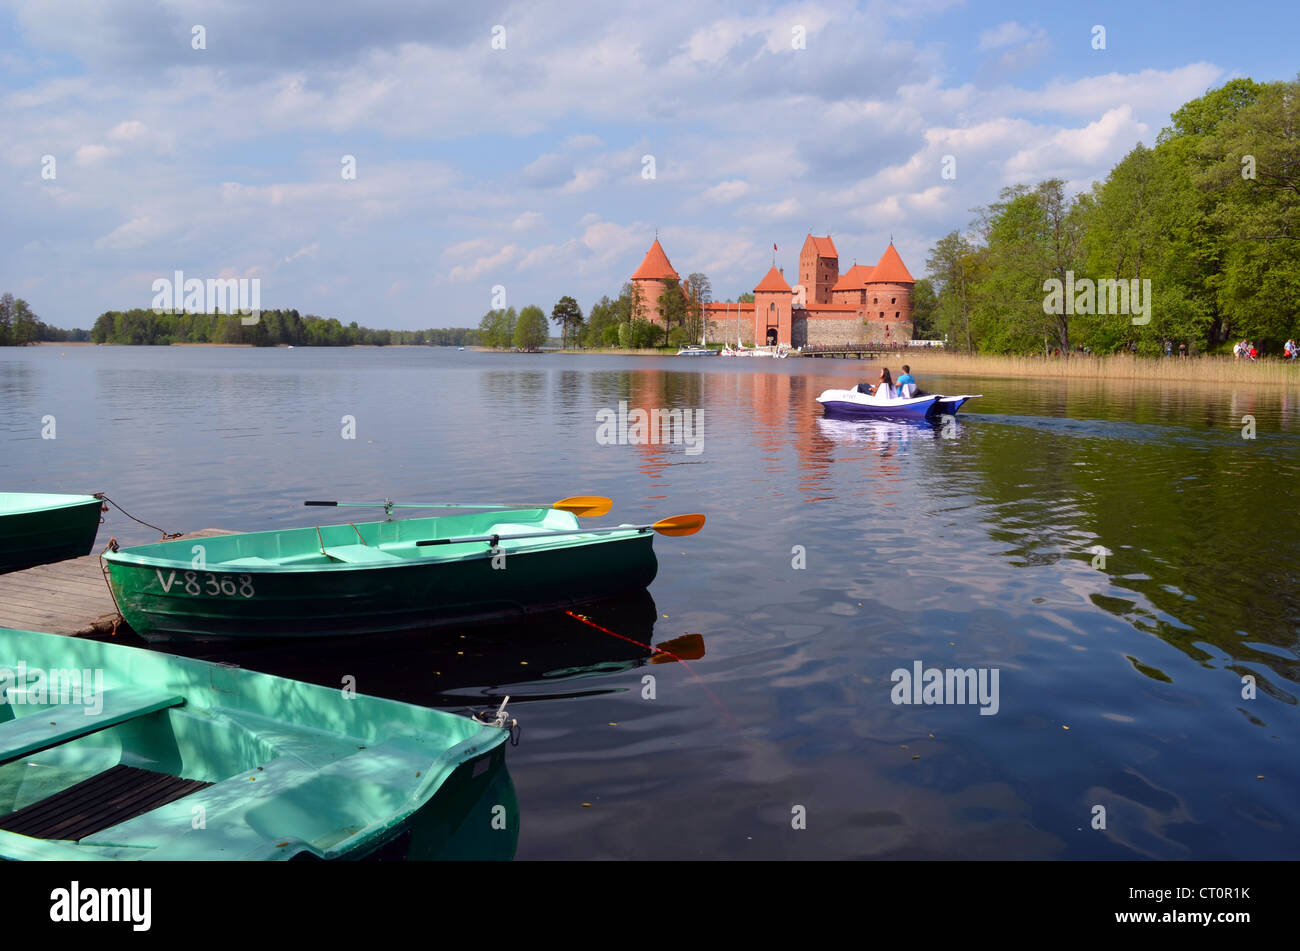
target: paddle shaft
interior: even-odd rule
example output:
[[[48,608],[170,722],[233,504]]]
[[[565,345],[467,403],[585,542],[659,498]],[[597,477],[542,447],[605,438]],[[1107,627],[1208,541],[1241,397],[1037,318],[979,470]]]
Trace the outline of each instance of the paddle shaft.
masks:
[[[366,502],[324,501],[313,500],[302,503],[306,506],[353,507],[416,508],[442,508],[511,509],[550,508],[551,504],[525,503],[402,503]]]
[[[638,526],[623,526],[552,531],[506,535],[494,534],[490,535],[453,537],[444,539],[420,540],[415,543],[417,547],[465,543],[488,542],[493,548],[501,541],[519,539],[526,539],[584,534],[606,534],[621,531],[636,531],[640,533],[651,531],[654,525],[642,525]]]

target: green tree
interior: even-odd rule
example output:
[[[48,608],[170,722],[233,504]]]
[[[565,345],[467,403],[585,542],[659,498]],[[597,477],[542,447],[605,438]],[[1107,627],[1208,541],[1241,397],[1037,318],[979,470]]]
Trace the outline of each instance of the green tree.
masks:
[[[545,345],[548,335],[548,325],[544,311],[536,305],[530,305],[525,307],[519,312],[518,319],[515,324],[513,336],[513,344],[518,350],[534,351]]]
[[[927,271],[937,291],[932,318],[935,332],[942,334],[950,346],[968,351],[976,349],[972,325],[976,285],[983,274],[983,256],[978,248],[958,231],[954,230],[936,243],[927,260]]]
[[[668,278],[664,283],[664,289],[658,299],[659,314],[663,322],[663,338],[665,343],[669,342],[674,328],[682,326],[687,320],[688,316],[687,300],[677,279]]]
[[[611,300],[608,296],[602,296],[598,302],[592,306],[581,336],[582,346],[595,347],[617,345],[617,329],[620,322],[620,312],[616,301]]]
[[[929,278],[921,278],[915,282],[911,296],[913,332],[916,338],[925,338],[934,332],[934,312],[936,304],[936,296],[933,283]]]
[[[552,311],[551,320],[560,326],[562,333],[562,348],[567,348],[567,340],[570,333],[576,333],[583,325],[583,313],[576,300],[572,297],[565,295],[557,302]]]

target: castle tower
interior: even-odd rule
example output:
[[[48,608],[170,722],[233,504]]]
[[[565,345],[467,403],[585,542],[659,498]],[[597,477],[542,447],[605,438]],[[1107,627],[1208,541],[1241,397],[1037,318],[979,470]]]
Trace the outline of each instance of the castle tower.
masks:
[[[680,277],[673,268],[659,242],[656,238],[644,258],[640,266],[632,276],[631,281],[640,293],[640,302],[644,317],[662,326],[664,321],[660,313],[659,300],[669,280],[676,280],[680,282]]]
[[[801,250],[799,269],[799,283],[803,285],[806,291],[807,306],[832,303],[832,291],[839,279],[838,253],[830,236],[816,238],[809,233]]]
[[[793,296],[791,287],[774,265],[754,290],[755,303],[754,322],[754,340],[756,345],[761,346],[772,344],[792,345]]]
[[[910,340],[910,326],[912,318],[912,291],[915,281],[891,242],[865,282],[866,298],[866,315],[868,319],[908,325],[907,335]]]

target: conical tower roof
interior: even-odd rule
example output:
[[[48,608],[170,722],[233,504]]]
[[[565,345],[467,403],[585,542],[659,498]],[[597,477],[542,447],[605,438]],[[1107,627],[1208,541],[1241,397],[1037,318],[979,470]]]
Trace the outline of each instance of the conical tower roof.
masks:
[[[894,246],[891,242],[870,275],[869,283],[915,284],[914,279],[906,267]]]
[[[657,238],[656,238],[644,258],[640,266],[632,276],[632,280],[643,279],[657,279],[661,280],[672,279],[680,280],[679,275],[672,267],[666,255]]]
[[[782,275],[776,266],[772,266],[758,286],[754,288],[754,292],[769,291],[778,291],[791,292],[791,288]]]

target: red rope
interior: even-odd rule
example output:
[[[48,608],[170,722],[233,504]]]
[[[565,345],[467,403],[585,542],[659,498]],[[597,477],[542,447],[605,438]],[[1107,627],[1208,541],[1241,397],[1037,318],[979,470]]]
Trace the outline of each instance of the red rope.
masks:
[[[738,731],[738,727],[724,705],[708,686],[684,659],[670,651],[637,641],[606,628],[571,610],[565,610],[565,614],[585,624],[602,632],[645,649],[668,656],[681,663],[705,691],[722,713],[731,728]]]

